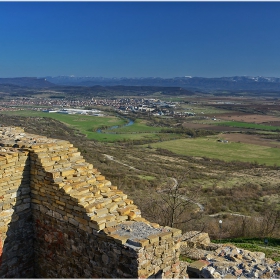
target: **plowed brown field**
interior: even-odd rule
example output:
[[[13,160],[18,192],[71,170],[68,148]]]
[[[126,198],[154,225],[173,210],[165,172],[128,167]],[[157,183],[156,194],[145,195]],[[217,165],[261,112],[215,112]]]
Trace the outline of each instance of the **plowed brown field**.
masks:
[[[263,146],[266,146],[276,148],[280,148],[280,142],[274,141],[276,140],[267,139],[263,138],[258,135],[253,135],[238,133],[224,133],[219,135],[222,139],[227,140],[230,142],[238,142],[252,144]]]
[[[224,114],[218,114],[217,113],[216,118],[227,121],[237,121],[244,122],[261,124],[262,123],[272,123],[279,122],[280,124],[280,118],[278,117],[271,116],[267,115],[260,115],[254,114],[238,113],[232,114],[226,113],[222,113]]]
[[[202,129],[215,131],[219,132],[226,131],[241,131],[241,129],[240,128],[230,127],[221,126],[206,124],[199,124],[187,122],[186,121],[183,125],[183,127],[189,128],[192,129]],[[247,130],[242,128],[242,131],[246,131]]]

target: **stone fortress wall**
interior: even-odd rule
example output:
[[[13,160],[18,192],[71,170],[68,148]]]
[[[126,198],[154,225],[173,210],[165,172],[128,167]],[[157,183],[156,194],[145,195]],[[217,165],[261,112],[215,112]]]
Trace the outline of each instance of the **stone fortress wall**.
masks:
[[[264,253],[247,251],[228,244],[212,244],[207,233],[189,232],[182,235],[180,230],[161,226],[150,222],[141,217],[141,212],[126,195],[103,176],[90,164],[86,162],[75,147],[70,142],[25,133],[22,129],[14,127],[0,127],[0,278],[189,278],[280,278],[280,263],[265,257]],[[179,261],[179,253],[197,261],[189,263]]]
[[[86,162],[75,147],[69,142],[26,133],[21,128],[11,127],[0,127],[0,277],[7,278],[35,277],[42,278],[178,278],[180,273],[179,262],[181,231],[173,228],[163,227],[148,221],[141,217],[141,213],[137,206],[126,195],[103,176],[90,164]]]

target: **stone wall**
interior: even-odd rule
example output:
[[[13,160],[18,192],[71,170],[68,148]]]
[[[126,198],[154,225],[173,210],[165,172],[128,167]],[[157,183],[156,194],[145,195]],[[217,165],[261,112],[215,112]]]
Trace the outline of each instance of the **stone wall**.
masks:
[[[2,151],[0,155],[0,194],[2,211],[0,215],[2,253],[0,258],[0,277],[79,278],[112,278],[145,278],[149,277],[172,278],[179,278],[179,269],[180,231],[175,229],[161,227],[157,224],[150,223],[142,217],[139,209],[126,195],[103,176],[90,164],[86,162],[75,147],[70,142],[28,134],[17,128],[7,128],[1,127],[0,132]]]
[[[30,180],[29,175],[30,173],[28,152],[10,148],[1,148],[0,151],[0,232],[0,276],[9,278],[12,277],[31,277],[34,275],[33,270],[33,229],[30,202],[31,202],[30,193]]]

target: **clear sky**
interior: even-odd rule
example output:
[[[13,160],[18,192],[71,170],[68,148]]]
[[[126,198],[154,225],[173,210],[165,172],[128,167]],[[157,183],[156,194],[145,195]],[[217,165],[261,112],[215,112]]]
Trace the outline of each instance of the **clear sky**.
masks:
[[[215,77],[241,75],[280,77],[280,2],[0,2],[0,77],[44,76],[73,75],[77,76],[112,77],[165,77],[188,76]]]

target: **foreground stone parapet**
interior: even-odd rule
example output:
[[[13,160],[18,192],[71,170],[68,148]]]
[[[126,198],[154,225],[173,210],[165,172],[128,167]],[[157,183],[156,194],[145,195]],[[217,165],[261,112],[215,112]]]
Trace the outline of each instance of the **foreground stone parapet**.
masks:
[[[179,278],[180,268],[179,256],[181,231],[170,228],[165,228],[149,222],[141,216],[140,210],[124,193],[115,186],[90,164],[85,161],[78,150],[69,142],[26,133],[21,128],[11,127],[0,127],[0,271],[0,277],[87,278],[145,278],[149,277],[172,278]]]

